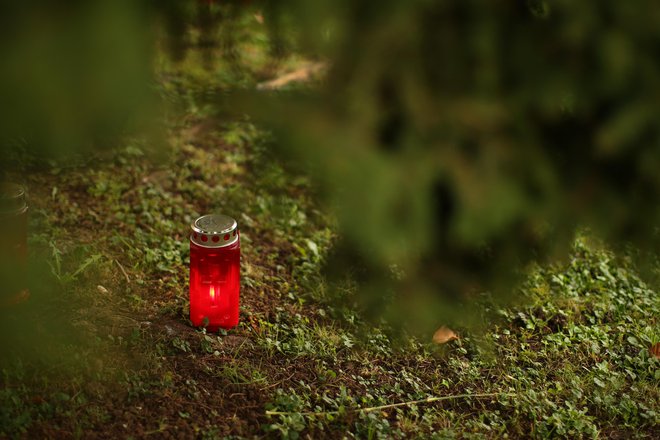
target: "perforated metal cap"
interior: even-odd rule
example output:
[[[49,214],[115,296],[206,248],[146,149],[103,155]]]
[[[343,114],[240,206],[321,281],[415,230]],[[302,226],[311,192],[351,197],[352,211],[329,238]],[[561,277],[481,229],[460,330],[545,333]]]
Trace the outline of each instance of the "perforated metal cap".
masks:
[[[238,233],[237,222],[229,216],[217,214],[209,214],[198,218],[191,226],[191,241],[196,244],[203,247],[221,247],[228,246],[234,243],[238,240]]]
[[[16,215],[21,214],[28,209],[26,194],[23,186],[12,183],[4,182],[0,184],[0,215]]]

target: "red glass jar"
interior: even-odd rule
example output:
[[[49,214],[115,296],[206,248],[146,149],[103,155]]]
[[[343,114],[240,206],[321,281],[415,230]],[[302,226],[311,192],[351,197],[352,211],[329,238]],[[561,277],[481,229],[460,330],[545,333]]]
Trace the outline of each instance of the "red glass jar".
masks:
[[[216,331],[220,328],[229,329],[238,325],[239,313],[240,281],[240,239],[236,221],[229,216],[212,214],[200,217],[191,226],[192,231],[190,237],[190,318],[194,326],[203,326],[209,331]]]
[[[11,183],[0,183],[0,306],[7,306],[21,302],[27,299],[29,295],[27,288],[27,227],[28,205],[25,190],[22,186]]]

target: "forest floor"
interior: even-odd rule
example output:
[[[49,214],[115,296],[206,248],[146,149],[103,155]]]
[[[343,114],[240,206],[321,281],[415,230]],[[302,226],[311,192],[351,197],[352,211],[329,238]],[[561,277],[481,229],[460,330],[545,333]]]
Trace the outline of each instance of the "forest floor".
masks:
[[[438,345],[428,339],[399,334],[385,323],[375,325],[364,320],[354,306],[357,287],[348,280],[331,294],[322,266],[338,235],[331,217],[317,201],[309,177],[289,172],[269,148],[269,134],[248,119],[217,122],[193,99],[194,79],[174,70],[163,76],[160,91],[186,103],[184,110],[168,116],[167,147],[155,158],[146,140],[133,139],[111,152],[72,166],[57,165],[26,177],[31,199],[30,248],[38,276],[29,302],[2,311],[4,319],[24,318],[3,341],[14,346],[0,366],[0,437],[37,438],[446,438],[581,438],[659,438],[660,362],[650,350],[660,339],[658,293],[638,277],[628,258],[615,255],[594,240],[578,237],[569,263],[532,269],[515,305],[496,307],[485,303],[483,312],[492,318],[482,333],[455,328],[460,338]],[[188,318],[188,226],[198,215],[219,211],[236,217],[241,228],[242,280],[240,325],[234,329],[213,334],[191,327]]]

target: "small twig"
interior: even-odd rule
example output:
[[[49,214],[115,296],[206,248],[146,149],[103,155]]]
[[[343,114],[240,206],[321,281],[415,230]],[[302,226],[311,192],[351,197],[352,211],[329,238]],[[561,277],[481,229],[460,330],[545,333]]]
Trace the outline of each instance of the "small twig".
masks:
[[[160,424],[158,429],[144,432],[145,437],[146,436],[155,434],[159,434],[165,431],[166,428],[167,430],[168,425],[166,424]]]
[[[127,282],[128,283],[130,283],[130,280],[128,275],[124,268],[121,264],[117,259],[113,260],[115,261],[123,274],[124,275]]]
[[[292,373],[288,378],[284,379],[273,384],[271,384],[267,386],[260,389],[260,391],[264,391],[265,390],[276,386],[291,379],[295,374],[296,373]],[[269,411],[267,411],[266,414],[269,414]]]
[[[310,63],[294,71],[269,81],[258,84],[257,89],[262,90],[275,90],[280,89],[294,82],[304,82],[309,80],[314,76],[325,70],[326,64],[322,62],[317,62],[313,63]]]
[[[502,396],[513,396],[513,393],[482,393],[480,394],[463,394],[438,397],[429,397],[424,399],[370,407],[349,409],[341,412],[346,413],[369,412],[411,405],[463,398],[480,398]],[[265,415],[287,415],[300,414],[306,416],[319,416],[336,415],[340,414],[340,411],[314,412],[299,412],[271,411],[267,410]]]

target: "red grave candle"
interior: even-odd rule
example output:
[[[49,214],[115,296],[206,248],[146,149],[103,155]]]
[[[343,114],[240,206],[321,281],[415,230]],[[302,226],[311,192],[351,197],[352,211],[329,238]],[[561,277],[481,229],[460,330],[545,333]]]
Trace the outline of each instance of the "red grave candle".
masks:
[[[208,331],[216,331],[220,328],[229,329],[238,325],[239,313],[240,279],[240,242],[237,223],[233,218],[223,215],[212,214],[200,217],[191,226],[192,231],[190,237],[190,318],[194,326],[206,327]]]

